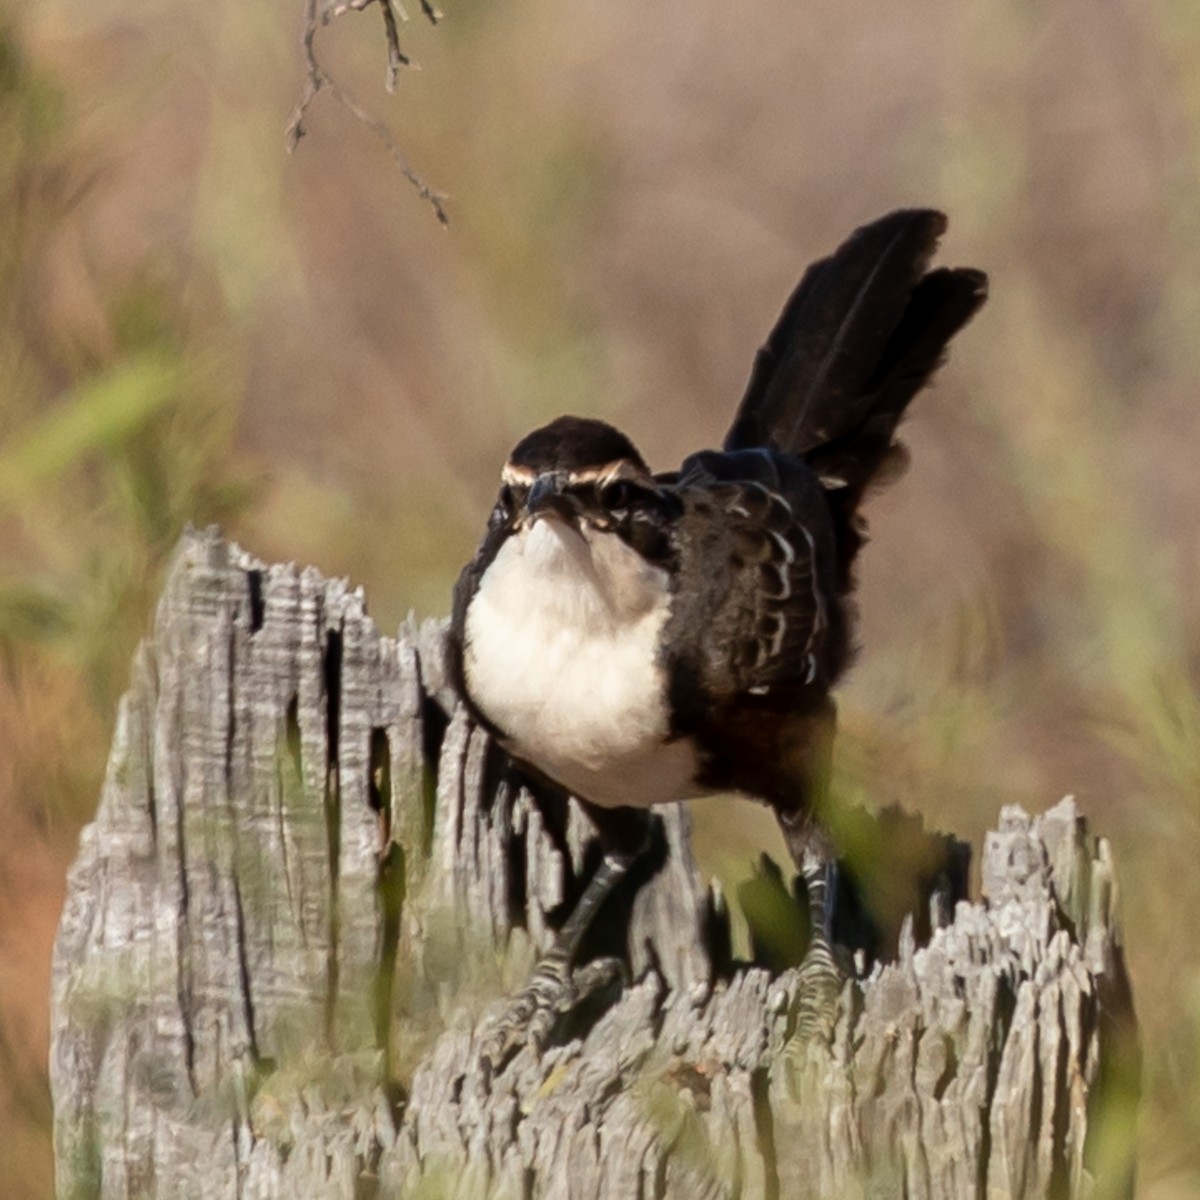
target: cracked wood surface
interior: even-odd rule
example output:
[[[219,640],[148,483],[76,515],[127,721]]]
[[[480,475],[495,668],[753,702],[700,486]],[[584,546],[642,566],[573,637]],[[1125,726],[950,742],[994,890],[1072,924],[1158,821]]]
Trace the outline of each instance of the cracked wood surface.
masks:
[[[604,912],[595,952],[625,951],[632,981],[580,1014],[540,1056],[527,1047],[495,1078],[478,1061],[479,1038],[541,949],[596,858],[585,816],[574,805],[530,792],[468,720],[441,673],[441,625],[431,622],[382,637],[366,614],[363,594],[310,569],[260,564],[212,531],[185,536],[119,713],[101,804],[73,866],[54,959],[52,1074],[59,1197],[439,1197],[654,1198],[854,1196],[1015,1197],[1127,1195],[1130,1179],[1104,1101],[1129,1102],[1133,1015],[1114,912],[1114,873],[1107,843],[1092,837],[1070,799],[1035,819],[1009,807],[984,845],[980,902],[926,889],[917,922],[904,922],[893,953],[844,987],[831,1040],[785,1051],[795,972],[730,962],[728,921],[719,891],[700,877],[689,850],[686,812],[663,812],[655,867]]]

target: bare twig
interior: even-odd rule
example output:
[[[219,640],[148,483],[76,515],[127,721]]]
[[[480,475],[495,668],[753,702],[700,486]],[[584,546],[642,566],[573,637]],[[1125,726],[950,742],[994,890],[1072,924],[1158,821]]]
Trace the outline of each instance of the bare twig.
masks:
[[[378,0],[383,12],[388,52],[388,64],[386,84],[389,93],[394,92],[401,66],[411,65],[411,61],[402,51],[399,44],[396,7],[391,0]],[[403,19],[407,19],[407,15],[400,8],[400,14]]]
[[[293,152],[305,133],[304,121],[309,107],[322,85],[322,71],[315,56],[314,41],[318,23],[317,10],[317,0],[305,0],[305,22],[302,44],[306,68],[306,76],[300,101],[294,111],[285,132],[286,142],[289,153]]]
[[[316,55],[315,40],[317,30],[346,12],[363,10],[377,2],[383,11],[388,54],[386,85],[390,93],[394,91],[400,67],[414,65],[399,45],[397,14],[402,19],[408,19],[397,0],[342,0],[318,13],[318,0],[305,0],[305,23],[302,43],[306,72],[301,97],[284,132],[289,153],[293,152],[306,131],[305,123],[310,105],[322,89],[327,89],[337,102],[358,120],[368,127],[383,144],[405,177],[423,199],[431,205],[440,223],[447,226],[449,219],[444,203],[447,196],[431,187],[410,164],[391,131],[383,121],[366,110],[347,89],[323,68]],[[422,11],[435,24],[442,15],[426,1],[422,0]]]
[[[388,150],[404,176],[417,190],[419,196],[431,204],[439,220],[443,225],[448,224],[448,216],[443,203],[447,198],[445,194],[435,190],[411,167],[390,130],[383,122],[366,111],[343,86],[328,76],[325,76],[325,83],[336,100],[353,115],[372,130]]]

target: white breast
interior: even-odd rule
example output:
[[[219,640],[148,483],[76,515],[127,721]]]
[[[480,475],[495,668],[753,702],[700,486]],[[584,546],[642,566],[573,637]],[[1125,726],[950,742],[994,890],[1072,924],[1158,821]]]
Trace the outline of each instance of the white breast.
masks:
[[[664,673],[657,656],[659,637],[670,610],[666,573],[647,563],[614,534],[580,531],[550,518],[510,536],[484,574],[466,616],[464,667],[468,689],[475,703],[503,734],[506,747],[585,799],[604,806],[645,806],[695,796],[695,757],[687,741],[666,742],[669,730]]]

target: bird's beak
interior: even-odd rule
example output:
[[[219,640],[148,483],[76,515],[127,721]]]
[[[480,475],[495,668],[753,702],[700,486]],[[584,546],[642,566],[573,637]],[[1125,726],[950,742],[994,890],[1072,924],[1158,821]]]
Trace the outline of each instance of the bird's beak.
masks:
[[[580,507],[576,498],[564,490],[565,476],[556,472],[548,472],[538,476],[531,486],[527,496],[524,513],[526,524],[531,525],[541,517],[555,516],[573,523],[579,514]]]

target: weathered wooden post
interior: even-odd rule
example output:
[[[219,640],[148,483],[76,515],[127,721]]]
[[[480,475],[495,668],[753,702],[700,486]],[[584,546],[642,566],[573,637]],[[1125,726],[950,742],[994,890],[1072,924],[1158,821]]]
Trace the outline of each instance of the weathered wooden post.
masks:
[[[555,912],[588,870],[588,829],[580,811],[521,787],[462,711],[440,674],[440,626],[406,627],[395,640],[378,634],[359,593],[310,569],[262,565],[211,531],[185,536],[120,714],[99,814],[83,836],[55,951],[52,1067],[59,1197],[90,1197],[580,1197],[1079,1197],[1129,1194],[1128,1124],[1105,1116],[1131,1096],[1132,1008],[1113,909],[1114,881],[1107,843],[1092,838],[1070,800],[1033,819],[1007,808],[983,849],[981,902],[957,902],[944,881],[930,898],[924,945],[904,926],[895,955],[844,988],[832,1043],[811,1042],[798,1062],[782,1056],[793,974],[729,963],[722,899],[696,872],[682,810],[663,815],[661,866],[606,924],[626,945],[632,981],[581,1017],[540,1057],[528,1048],[494,1078],[477,1057],[478,1033],[547,940]]]

